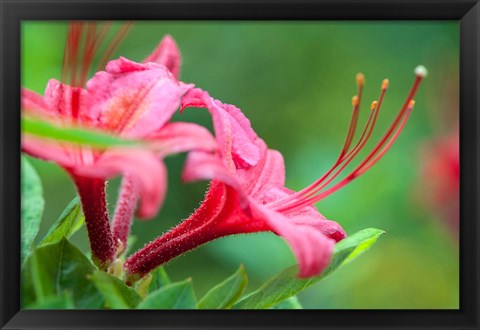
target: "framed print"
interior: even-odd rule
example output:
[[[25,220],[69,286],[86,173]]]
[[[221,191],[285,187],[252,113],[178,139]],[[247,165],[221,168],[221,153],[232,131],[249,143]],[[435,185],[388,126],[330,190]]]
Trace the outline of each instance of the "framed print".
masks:
[[[277,2],[223,1],[2,1],[1,41],[1,239],[2,329],[121,329],[220,328],[244,329],[419,328],[478,329],[478,314],[479,24],[480,6],[477,1],[397,1],[381,2],[343,1]]]

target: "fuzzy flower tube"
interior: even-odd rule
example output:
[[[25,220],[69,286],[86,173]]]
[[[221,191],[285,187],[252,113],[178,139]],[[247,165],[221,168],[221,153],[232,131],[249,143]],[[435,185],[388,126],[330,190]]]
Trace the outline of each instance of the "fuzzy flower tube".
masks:
[[[28,135],[22,136],[22,150],[32,156],[57,163],[69,173],[76,185],[83,207],[93,260],[102,269],[106,269],[124,249],[137,203],[139,201],[137,215],[141,218],[151,218],[159,211],[166,192],[166,169],[161,159],[170,154],[194,149],[208,151],[216,148],[216,142],[208,130],[195,124],[169,121],[181,104],[183,96],[194,86],[177,81],[180,59],[177,47],[168,35],[142,64],[123,58],[106,62],[128,30],[129,25],[123,26],[113,38],[99,61],[100,66],[106,65],[105,71],[99,71],[87,82],[88,74],[102,42],[106,37],[109,28],[108,24],[99,29],[94,23],[74,23],[70,25],[64,59],[62,83],[52,78],[48,83],[43,97],[28,89],[22,89],[22,111],[27,116],[39,117],[59,126],[74,126],[91,129],[123,138],[143,141],[147,147],[96,149],[86,146],[70,145],[54,140],[44,140]],[[117,175],[124,176],[112,225],[107,211],[105,195],[106,180]]]
[[[299,263],[299,276],[305,278],[320,274],[329,264],[335,243],[344,238],[346,234],[339,224],[326,218],[312,205],[330,195],[367,171],[387,152],[402,131],[414,106],[413,98],[422,80],[426,75],[426,69],[420,65],[415,71],[416,78],[405,102],[385,134],[370,152],[353,170],[337,183],[330,185],[356,157],[370,139],[389,84],[388,80],[383,80],[378,101],[372,102],[370,115],[358,141],[352,146],[357,125],[365,77],[361,73],[357,77],[358,92],[354,97],[352,118],[344,145],[337,160],[327,172],[311,185],[297,192],[285,188],[285,170],[283,158],[278,151],[270,149],[254,132],[249,121],[238,108],[213,99],[205,92],[199,89],[190,90],[182,100],[182,109],[189,107],[207,108],[212,116],[216,136],[220,149],[218,153],[193,152],[188,155],[184,173],[184,180],[189,181],[204,179],[213,179],[205,199],[199,208],[187,219],[128,258],[124,265],[127,284],[132,284],[157,267],[182,254],[214,239],[234,234],[270,231],[284,238],[290,246]]]

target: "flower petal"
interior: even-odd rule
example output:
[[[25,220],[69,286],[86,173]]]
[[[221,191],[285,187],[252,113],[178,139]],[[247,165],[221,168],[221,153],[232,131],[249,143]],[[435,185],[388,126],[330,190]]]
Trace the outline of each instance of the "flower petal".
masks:
[[[66,167],[71,167],[75,165],[74,160],[72,156],[72,150],[68,148],[63,146],[59,143],[53,140],[38,139],[29,135],[23,134],[21,140],[22,147],[22,151],[33,157],[39,158],[43,160],[50,161],[54,162],[61,166]]]
[[[299,277],[304,278],[315,276],[320,274],[330,263],[335,241],[322,234],[322,232],[312,227],[290,222],[288,218],[281,214],[252,202],[252,210],[254,217],[263,218],[275,233],[282,237],[287,241],[299,263]]]
[[[88,94],[86,101],[91,117],[100,117],[100,124],[103,128],[128,137],[143,137],[158,130],[167,123],[178,108],[182,97],[193,85],[180,84],[165,67],[154,63],[141,64],[130,61],[124,58],[108,62],[106,72],[99,72],[87,82],[87,90]]]
[[[285,169],[283,157],[280,152],[272,149],[268,149],[263,141],[259,139],[257,144],[262,153],[260,160],[256,165],[245,170],[239,169],[237,173],[244,188],[249,196],[257,200],[262,199],[262,196],[271,189],[277,187],[283,187],[285,183]]]
[[[187,107],[196,107],[207,108],[211,112],[216,137],[221,148],[223,157],[229,162],[233,160],[236,168],[244,168],[255,165],[260,159],[260,150],[256,143],[258,137],[251,127],[250,122],[236,106],[224,104],[219,101],[212,98],[205,92],[200,89],[193,89],[188,92],[182,100],[181,110]]]
[[[295,193],[296,192],[285,187],[275,187],[265,192],[266,193],[258,198],[264,204],[269,204],[283,199]],[[284,212],[285,215],[290,218],[297,217],[307,217],[311,218],[316,219],[326,220],[326,217],[317,211],[316,206],[310,205],[309,206],[305,206],[298,209],[294,209]]]
[[[98,177],[106,179],[113,177],[119,174],[128,174],[137,188],[140,198],[140,204],[136,215],[141,218],[150,218],[154,217],[160,208],[166,194],[167,178],[165,165],[153,153],[141,150],[127,149],[108,150],[92,165],[80,166],[73,169],[74,173],[79,175],[86,176]]]
[[[35,115],[39,115],[43,116],[47,115],[52,115],[44,101],[42,96],[32,91],[22,87],[21,92],[21,103],[22,111],[28,113]]]
[[[85,92],[82,88],[74,87],[64,84],[55,79],[50,79],[47,85],[44,96],[44,102],[51,112],[61,117],[65,120],[66,119],[73,121],[79,119],[81,120],[85,110],[83,100]],[[88,122],[90,121],[87,117]]]
[[[174,39],[169,35],[165,35],[157,47],[148,57],[144,59],[143,63],[151,62],[155,62],[168,68],[178,80],[180,70],[181,62],[181,55],[177,45]]]
[[[171,154],[185,152],[190,150],[213,151],[218,147],[214,138],[210,132],[205,128],[196,124],[180,122],[175,122],[173,123],[168,123],[157,132],[147,137],[149,138],[154,149],[159,151],[161,156],[165,156]]]
[[[309,226],[318,230],[322,232],[326,236],[338,242],[347,237],[347,235],[342,227],[338,223],[334,221],[328,220],[317,219],[309,217],[288,217],[291,222],[298,225]]]
[[[207,180],[212,179],[217,180],[229,185],[238,191],[241,196],[246,200],[246,196],[242,189],[241,184],[234,175],[224,164],[219,156],[217,155],[201,152],[192,151],[188,155],[184,166],[184,170],[182,175],[182,179],[187,182],[201,180]]]

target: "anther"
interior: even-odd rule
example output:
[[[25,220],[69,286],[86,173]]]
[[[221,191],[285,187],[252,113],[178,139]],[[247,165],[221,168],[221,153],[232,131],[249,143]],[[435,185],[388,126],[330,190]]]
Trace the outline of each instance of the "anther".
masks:
[[[416,67],[414,73],[415,71],[415,75],[422,78],[426,77],[428,74],[428,72],[425,66],[421,65],[420,65]]]
[[[389,81],[388,79],[384,79],[382,83],[382,88],[381,86],[382,91],[384,91],[388,89],[389,85]]]
[[[356,75],[357,85],[360,87],[364,85],[365,81],[364,75],[361,73],[359,73]]]
[[[371,105],[371,109],[372,111],[376,109],[378,102],[377,101],[373,101]]]
[[[358,107],[359,102],[359,98],[356,94],[354,97],[353,95],[352,102],[352,106],[356,107],[357,105]]]

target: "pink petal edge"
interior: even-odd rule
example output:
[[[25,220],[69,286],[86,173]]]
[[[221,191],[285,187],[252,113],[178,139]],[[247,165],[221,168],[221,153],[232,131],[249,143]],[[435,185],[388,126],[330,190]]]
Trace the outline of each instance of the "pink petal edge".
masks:
[[[177,79],[179,78],[180,69],[181,65],[181,55],[178,47],[173,37],[169,35],[165,35],[161,41],[151,54],[142,61],[145,63],[150,62],[154,62],[164,66],[168,68]]]
[[[166,192],[167,178],[165,165],[151,152],[129,149],[119,149],[106,151],[93,165],[82,166],[72,169],[78,175],[97,177],[108,179],[120,174],[129,174],[138,189],[140,200],[139,206],[137,212],[137,216],[145,219],[154,217],[162,205]]]

